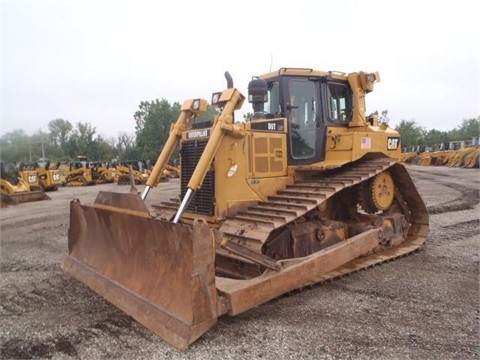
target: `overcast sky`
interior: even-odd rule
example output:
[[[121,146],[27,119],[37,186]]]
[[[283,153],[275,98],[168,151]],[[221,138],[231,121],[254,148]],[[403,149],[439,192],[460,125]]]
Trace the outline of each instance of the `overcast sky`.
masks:
[[[244,0],[235,2],[206,0],[145,1],[141,0],[123,1],[9,1],[1,0],[1,120],[0,135],[22,128],[29,135],[41,130],[48,132],[48,122],[60,117],[73,123],[88,122],[104,137],[116,137],[120,132],[134,134],[135,126],[133,115],[141,102],[164,98],[171,103],[197,97],[210,99],[212,92],[223,90],[226,86],[224,71],[229,70],[236,86],[245,96],[250,77],[283,67],[301,67],[348,72],[361,71],[380,71],[381,79],[374,92],[367,95],[367,112],[388,110],[390,125],[395,126],[402,120],[413,120],[428,129],[449,130],[461,124],[462,120],[480,116],[480,24],[475,0],[436,1],[404,0],[400,1]],[[252,109],[246,101],[237,118]]]

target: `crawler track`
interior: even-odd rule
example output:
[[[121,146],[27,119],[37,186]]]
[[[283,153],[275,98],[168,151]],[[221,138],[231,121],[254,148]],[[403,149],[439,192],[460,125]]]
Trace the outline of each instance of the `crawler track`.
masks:
[[[299,181],[278,191],[265,201],[261,201],[247,209],[227,218],[218,230],[230,241],[261,255],[262,247],[274,230],[279,229],[292,222],[304,216],[312,210],[326,204],[327,199],[349,188],[364,182],[382,172],[389,170],[395,180],[395,187],[403,204],[403,212],[410,225],[406,239],[398,246],[357,259],[311,282],[314,283],[344,275],[368,267],[403,256],[416,250],[424,243],[429,232],[428,212],[405,167],[393,159],[382,158],[357,161],[349,165],[311,178],[307,181]],[[231,260],[244,262],[248,266],[256,266],[251,262],[220,248],[217,248],[217,255]],[[170,209],[173,215],[178,208],[179,202],[172,200],[154,208],[161,209]],[[268,258],[265,263],[268,267]]]

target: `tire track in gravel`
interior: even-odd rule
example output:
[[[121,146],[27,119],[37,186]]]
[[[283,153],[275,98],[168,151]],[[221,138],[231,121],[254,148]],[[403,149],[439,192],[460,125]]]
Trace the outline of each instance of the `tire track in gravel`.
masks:
[[[16,337],[11,338],[2,344],[0,348],[0,352],[4,358],[13,359],[18,359],[51,358],[59,352],[74,358],[79,358],[77,346],[92,339],[102,336],[121,340],[125,336],[134,335],[144,338],[148,338],[140,328],[136,327],[133,319],[122,313],[114,313],[109,315],[106,319],[96,322],[89,326],[75,329],[75,331],[64,334],[60,333],[44,337],[40,337],[32,339],[27,339]]]
[[[429,172],[416,169],[418,170],[411,171],[415,173],[415,178],[422,180],[433,181],[454,190],[458,191],[461,195],[455,199],[444,203],[426,207],[430,215],[473,209],[475,205],[480,202],[480,192],[479,181],[472,181],[472,183],[467,186],[451,180],[455,177],[447,174],[438,174],[434,172]]]
[[[0,294],[0,315],[4,316],[19,315],[35,312],[41,309],[47,308],[58,309],[59,307],[70,303],[68,299],[75,298],[79,296],[88,296],[88,291],[84,288],[72,282],[71,278],[67,275],[62,273],[58,265],[51,265],[56,269],[56,273],[39,282],[34,282],[27,285],[23,284],[21,286],[13,285],[3,288]]]
[[[90,316],[93,320],[97,317],[94,315],[100,311],[98,305],[105,307],[102,312],[107,314],[97,321],[89,321],[83,326],[69,326],[65,334],[65,329],[57,329],[44,335],[40,334],[32,338],[27,338],[14,336],[7,339],[1,339],[0,352],[2,358],[17,359],[50,358],[59,352],[73,358],[78,357],[76,347],[80,344],[100,336],[119,339],[133,334],[138,337],[148,337],[141,326],[135,322],[131,317],[121,312],[85,287],[65,273],[64,275],[56,264],[57,273],[38,283],[31,283],[26,290],[25,285],[8,287],[0,293],[0,316],[5,319],[9,317],[22,320],[29,314],[35,314],[41,311],[55,313],[61,313],[66,317],[83,314],[83,317]],[[94,307],[89,306],[88,303],[96,303]],[[28,266],[22,269],[27,270]]]
[[[52,214],[47,216],[40,216],[33,219],[27,219],[20,221],[8,223],[2,223],[2,233],[9,231],[16,231],[20,228],[28,227],[34,230],[40,230],[60,228],[63,227],[68,228],[69,218],[68,216],[58,217],[52,217]]]

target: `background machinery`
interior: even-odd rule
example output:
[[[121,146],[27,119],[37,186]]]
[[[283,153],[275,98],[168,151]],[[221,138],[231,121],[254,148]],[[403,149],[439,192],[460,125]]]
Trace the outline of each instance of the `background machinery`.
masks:
[[[37,173],[38,186],[41,190],[46,191],[52,190],[56,191],[61,184],[60,173],[59,168],[59,163],[52,165],[49,160],[44,163],[34,162],[20,163],[19,168],[20,174],[26,174],[21,177],[25,179],[29,175],[24,172],[29,172],[33,171]]]
[[[37,174],[35,170],[25,170],[20,171],[16,164],[11,162],[0,162],[0,191],[1,199],[0,203],[1,207],[9,205],[16,205],[20,203],[42,200],[50,200],[50,198],[40,187]]]
[[[149,176],[147,170],[143,161],[139,160],[125,160],[117,162],[116,167],[116,181],[118,185],[126,185],[131,184],[130,166],[131,168],[132,175],[135,185],[141,185],[146,183]]]
[[[68,171],[65,176],[65,179],[62,185],[67,186],[87,186],[96,184],[96,178],[95,180],[93,169],[89,167],[88,163],[85,161],[81,161],[77,160],[69,163],[69,167]]]
[[[104,161],[97,161],[95,162],[89,162],[89,166],[92,170],[92,177],[95,181],[96,184],[113,183],[115,180],[116,172],[116,168],[109,163]]]
[[[408,164],[411,164],[425,166],[447,166],[452,167],[475,168],[480,168],[480,146],[470,146],[465,148],[454,150],[442,150],[421,152],[419,153],[414,152],[402,153],[402,161]]]
[[[300,68],[282,68],[277,71],[253,78],[248,87],[248,99],[253,105],[253,114],[247,122],[235,122],[234,112],[241,108],[245,98],[233,85],[232,77],[226,72],[227,89],[212,95],[211,105],[219,109],[212,121],[200,122],[196,118],[207,109],[207,101],[202,99],[186,100],[182,106],[180,114],[141,194],[100,191],[92,207],[77,200],[71,202],[71,219],[68,239],[69,254],[62,266],[65,270],[176,347],[185,349],[216,323],[218,316],[239,314],[292,290],[368,267],[412,252],[423,244],[429,232],[429,222],[427,210],[400,158],[401,146],[399,134],[373,117],[365,116],[365,97],[379,80],[378,73],[357,72],[353,73],[327,72]],[[147,207],[145,201],[171,158],[176,146],[180,146],[180,186],[178,199]]]
[[[65,177],[64,186],[85,186],[108,183],[111,183],[115,181],[117,171],[114,166],[113,166],[107,162],[98,161],[94,162],[89,162],[86,156],[77,156],[75,161],[69,163],[69,169]]]

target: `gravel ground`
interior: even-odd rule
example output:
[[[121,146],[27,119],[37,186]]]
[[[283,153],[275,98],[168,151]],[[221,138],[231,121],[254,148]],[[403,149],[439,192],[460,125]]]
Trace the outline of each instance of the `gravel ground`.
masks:
[[[236,317],[223,316],[214,327],[183,353],[176,349],[61,270],[61,264],[66,257],[69,201],[77,197],[85,204],[92,203],[99,190],[128,191],[129,187],[112,184],[73,188],[62,188],[49,194],[52,200],[23,204],[0,209],[0,320],[0,358],[8,359],[276,359],[479,359],[479,232],[480,213],[479,197],[480,173],[479,169],[463,169],[443,167],[422,167],[408,165],[408,169],[430,212],[431,232],[426,244],[412,255],[281,297]],[[178,180],[172,180],[151,191],[147,202],[155,203],[178,193]]]

